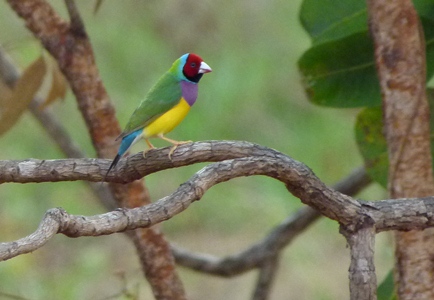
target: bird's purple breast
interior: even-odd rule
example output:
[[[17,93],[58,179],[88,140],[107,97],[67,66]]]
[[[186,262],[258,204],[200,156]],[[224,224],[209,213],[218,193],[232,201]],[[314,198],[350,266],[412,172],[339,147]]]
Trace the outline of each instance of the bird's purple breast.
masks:
[[[190,82],[185,81],[181,81],[182,96],[191,107],[195,102],[197,98],[198,94],[198,88],[197,84]]]

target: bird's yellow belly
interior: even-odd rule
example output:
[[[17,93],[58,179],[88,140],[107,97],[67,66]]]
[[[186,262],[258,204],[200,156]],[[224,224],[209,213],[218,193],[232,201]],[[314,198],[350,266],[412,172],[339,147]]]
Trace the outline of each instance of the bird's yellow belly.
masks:
[[[190,105],[182,98],[180,102],[170,110],[165,113],[159,117],[143,129],[143,137],[148,138],[155,137],[161,134],[165,134],[171,131],[185,118],[188,113],[190,109]]]

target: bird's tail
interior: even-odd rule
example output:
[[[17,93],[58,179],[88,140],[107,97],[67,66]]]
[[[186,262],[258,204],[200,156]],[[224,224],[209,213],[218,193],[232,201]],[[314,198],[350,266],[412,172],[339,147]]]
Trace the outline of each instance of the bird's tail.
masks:
[[[116,166],[120,159],[136,141],[140,138],[140,134],[142,133],[142,129],[138,129],[140,130],[135,131],[128,135],[124,137],[123,138],[121,144],[119,148],[118,153],[112,162],[109,168],[104,177],[103,181],[104,183],[106,179],[111,170],[116,167]]]
[[[121,155],[117,154],[115,158],[113,160],[109,168],[104,177],[103,181],[104,183],[106,179],[111,170],[116,166],[119,161],[121,157]]]

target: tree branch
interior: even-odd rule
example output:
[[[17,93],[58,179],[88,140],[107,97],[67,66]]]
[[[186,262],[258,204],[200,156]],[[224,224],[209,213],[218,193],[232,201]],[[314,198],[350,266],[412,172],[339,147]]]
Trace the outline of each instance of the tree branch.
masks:
[[[259,275],[256,283],[254,292],[251,300],[265,300],[269,298],[270,291],[272,286],[278,269],[279,263],[279,255],[274,255],[276,256],[270,257],[263,262],[259,270]]]
[[[367,218],[365,223],[355,231],[349,231],[342,226],[340,232],[346,237],[351,253],[351,261],[349,270],[350,288],[350,300],[375,300],[377,292],[377,283],[375,271],[374,257],[375,229],[371,223],[372,219]]]
[[[191,143],[178,147],[171,159],[167,158],[168,148],[150,152],[145,160],[140,154],[120,161],[121,172],[115,172],[107,177],[108,181],[126,182],[135,180],[157,171],[189,164],[219,159],[226,159],[226,160],[210,165],[195,175],[202,180],[206,174],[208,182],[203,182],[203,189],[207,189],[210,183],[216,184],[238,176],[266,175],[282,181],[294,195],[332,219],[337,220],[346,225],[353,224],[361,205],[352,198],[326,187],[313,173],[308,167],[275,150],[244,142],[205,142],[201,143]],[[110,162],[105,160],[101,161],[94,159],[74,159],[70,160],[50,160],[0,161],[0,182],[36,182],[78,180],[98,181],[103,177]],[[246,152],[255,155],[233,159],[227,158],[245,155]]]
[[[269,258],[276,255],[296,237],[300,234],[311,224],[321,216],[320,213],[309,207],[304,207],[287,218],[278,226],[268,233],[264,239],[244,250],[236,254],[221,258],[216,257],[208,254],[197,253],[193,253],[178,246],[172,245],[172,250],[178,264],[198,271],[220,276],[225,277],[232,277],[261,266],[264,261]]]
[[[377,231],[396,229],[404,230],[429,228],[434,217],[430,215],[432,207],[432,197],[416,198],[414,203],[410,203],[410,198],[387,201],[365,202],[359,202],[350,197],[325,186],[313,173],[309,168],[285,155],[274,150],[245,142],[227,142],[201,142],[183,145],[178,148],[171,160],[167,157],[168,148],[153,151],[145,158],[139,153],[121,161],[120,170],[114,171],[108,180],[119,181],[134,180],[151,173],[196,162],[201,162],[240,156],[247,153],[255,153],[259,155],[224,160],[210,165],[204,168],[178,189],[179,197],[185,202],[181,205],[187,205],[198,198],[211,186],[241,176],[265,175],[284,182],[290,191],[304,203],[318,210],[324,215],[339,222],[343,225],[357,227],[358,222],[363,222],[366,215],[374,219]],[[69,159],[65,160],[52,160],[0,161],[0,182],[34,182],[80,180],[89,180],[96,181],[102,178],[110,162],[106,160],[92,159]],[[194,186],[197,190],[192,192],[188,186]]]
[[[172,249],[177,263],[194,270],[220,276],[231,277],[248,271],[254,268],[260,269],[253,297],[253,299],[267,299],[271,290],[275,274],[278,268],[278,264],[281,251],[291,243],[293,239],[303,232],[304,230],[321,216],[319,212],[307,206],[301,209],[287,218],[278,226],[271,231],[264,239],[245,250],[239,253],[222,258],[218,258],[214,256],[200,253],[193,253],[172,244]],[[355,195],[362,189],[368,185],[371,181],[363,168],[359,168],[334,186],[335,189],[347,195]]]
[[[285,219],[281,224],[276,227],[259,242],[236,254],[221,258],[206,254],[198,253],[193,253],[172,244],[172,250],[178,264],[198,271],[220,276],[227,277],[235,276],[255,268],[260,267],[265,260],[271,257],[279,255],[280,251],[287,246],[300,234],[322,215],[318,212],[307,205]],[[370,183],[371,181],[362,167],[353,172],[343,180],[337,183],[334,187],[337,191],[351,196],[356,194]]]
[[[376,232],[394,229],[399,230],[422,229],[434,226],[434,196],[420,199],[404,199],[369,202],[359,202],[348,196],[344,195],[325,186],[307,167],[276,151],[270,150],[273,155],[257,157],[245,157],[227,160],[206,166],[178,188],[174,193],[151,204],[133,209],[121,209],[108,213],[89,217],[69,215],[62,211],[50,210],[50,217],[54,214],[59,228],[58,232],[71,237],[104,235],[139,228],[147,228],[166,220],[185,210],[193,202],[199,200],[210,187],[233,178],[243,176],[264,175],[274,178],[283,182],[293,194],[300,198],[303,202],[318,210],[324,215],[337,221],[349,231],[355,231],[370,218]],[[0,244],[0,259],[8,259],[21,253],[27,253],[29,248],[11,251],[21,245],[15,242]],[[166,151],[157,151],[153,154],[162,153],[164,158],[168,160]],[[210,148],[217,143],[198,143]],[[96,173],[101,176],[99,167],[95,166]],[[25,245],[29,237],[21,240]],[[182,146],[187,149],[195,144]],[[142,170],[134,169],[136,173]],[[260,149],[256,145],[253,149]],[[228,142],[222,144],[232,144]]]

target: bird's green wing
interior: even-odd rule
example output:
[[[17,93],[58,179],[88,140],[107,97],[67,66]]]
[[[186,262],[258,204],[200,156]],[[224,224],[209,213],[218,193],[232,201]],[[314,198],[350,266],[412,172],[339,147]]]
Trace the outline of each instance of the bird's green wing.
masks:
[[[167,72],[162,76],[142,101],[133,113],[128,122],[122,134],[118,138],[122,138],[135,131],[146,126],[158,117],[168,111],[177,104],[178,104],[181,98],[182,94],[181,86],[178,79],[171,73]]]

